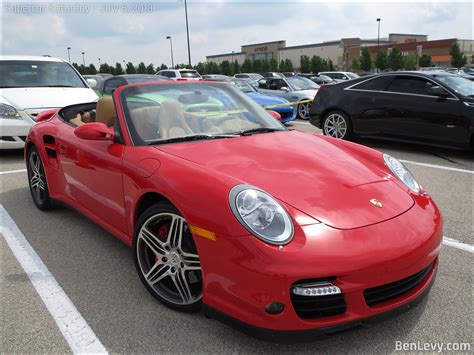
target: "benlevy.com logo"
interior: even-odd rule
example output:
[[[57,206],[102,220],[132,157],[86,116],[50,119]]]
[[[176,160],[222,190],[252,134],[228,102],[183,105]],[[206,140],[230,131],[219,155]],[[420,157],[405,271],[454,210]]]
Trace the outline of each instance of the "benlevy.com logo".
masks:
[[[436,352],[440,353],[444,351],[458,351],[469,352],[471,349],[471,343],[451,342],[447,343],[435,342],[419,342],[421,341],[413,342],[409,342],[395,341],[395,351],[413,351],[411,352],[421,351]]]

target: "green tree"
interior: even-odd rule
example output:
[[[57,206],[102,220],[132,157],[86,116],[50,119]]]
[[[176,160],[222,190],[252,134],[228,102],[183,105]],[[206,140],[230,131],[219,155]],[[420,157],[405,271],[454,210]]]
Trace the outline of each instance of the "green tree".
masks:
[[[80,66],[76,63],[72,63],[72,65],[82,76],[83,72],[82,74],[81,70]]]
[[[90,64],[87,68],[86,70],[88,74],[93,75],[97,74],[97,70],[95,66],[92,64]]]
[[[159,68],[156,69],[159,70],[163,70],[168,69],[168,66],[164,64],[161,64]]]
[[[269,65],[269,70],[272,71],[278,71],[278,63],[273,57],[271,60],[270,58]]]
[[[457,42],[454,42],[451,47],[450,51],[451,59],[451,65],[456,68],[460,68],[464,66],[467,62],[467,58],[463,52],[461,51]]]
[[[417,58],[415,53],[410,53],[404,57],[404,68],[408,70],[413,70],[417,68]]]
[[[392,48],[392,49],[388,56],[388,62],[390,69],[396,71],[402,69],[404,66],[404,59],[400,49],[395,47],[396,48]]]
[[[312,72],[316,74],[322,71],[326,71],[327,64],[325,64],[323,59],[321,57],[314,55],[313,55],[310,62],[310,68],[308,71],[308,72]]]
[[[117,62],[115,66],[114,73],[112,74],[116,75],[120,75],[124,74],[124,71],[121,64]]]
[[[245,60],[242,65],[242,72],[247,73],[253,72],[253,64],[249,59],[245,59]]]
[[[330,71],[334,71],[335,69],[334,65],[331,59],[328,59],[328,70]]]
[[[144,62],[140,62],[137,67],[137,73],[140,74],[146,74],[146,64],[145,66]]]
[[[270,71],[270,64],[268,60],[266,59],[265,59],[261,61],[261,71]]]
[[[352,60],[351,69],[355,71],[359,71],[360,69],[360,63],[359,59],[355,58]]]
[[[232,70],[231,69],[231,65],[229,61],[228,60],[224,60],[220,65],[220,73],[224,75],[231,75]]]
[[[126,73],[129,74],[135,74],[137,73],[136,68],[132,62],[128,62],[126,65]]]
[[[107,73],[112,74],[113,72],[113,67],[112,67],[106,63],[102,63],[100,66],[99,71],[101,73]]]
[[[471,55],[471,64],[474,64],[474,55]]]
[[[213,62],[209,62],[207,65],[207,74],[220,74],[220,67],[217,63]]]
[[[261,60],[257,60],[259,59],[253,61],[253,70],[258,73],[259,72],[263,71],[261,70],[262,64]]]
[[[194,68],[196,71],[202,75],[208,74],[207,73],[207,63],[199,62]]]
[[[360,69],[364,71],[365,72],[369,72],[372,68],[372,57],[370,51],[367,47],[363,47],[361,51],[360,60],[359,58],[360,65]]]
[[[301,55],[300,58],[300,72],[303,73],[309,73],[311,70],[311,63],[310,58],[306,55]]]
[[[293,72],[294,70],[293,64],[291,60],[290,59],[286,59],[285,62],[285,66],[286,70],[284,71],[289,72]]]
[[[431,56],[427,54],[423,54],[419,59],[419,66],[422,67],[431,67],[432,65],[432,58]]]
[[[375,67],[379,69],[379,71],[383,71],[387,69],[389,67],[388,60],[388,56],[386,51],[384,50],[379,50],[376,56],[375,63]]]
[[[153,63],[150,63],[146,68],[146,74],[151,74],[151,75],[155,74],[156,71],[154,67]]]

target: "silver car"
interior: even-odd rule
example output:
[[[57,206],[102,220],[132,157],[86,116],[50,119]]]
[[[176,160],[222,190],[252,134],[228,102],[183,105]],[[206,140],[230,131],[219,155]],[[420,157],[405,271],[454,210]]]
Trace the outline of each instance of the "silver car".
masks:
[[[265,78],[258,81],[258,91],[265,94],[282,97],[291,102],[295,102],[307,100],[313,100],[320,86],[308,79],[301,77],[287,77],[285,78]],[[296,107],[298,118],[308,120],[312,102],[303,102],[295,105]]]

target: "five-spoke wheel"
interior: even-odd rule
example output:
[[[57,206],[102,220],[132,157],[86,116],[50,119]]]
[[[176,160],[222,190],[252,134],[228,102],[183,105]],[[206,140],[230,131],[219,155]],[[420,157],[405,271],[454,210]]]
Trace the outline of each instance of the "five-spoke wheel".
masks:
[[[323,124],[323,133],[328,136],[336,138],[344,139],[348,139],[351,134],[351,128],[350,123],[347,117],[341,112],[330,112],[325,118]]]
[[[139,218],[134,243],[134,253],[137,270],[143,282],[149,291],[161,302],[173,308],[181,310],[195,310],[200,307],[202,298],[202,280],[200,260],[186,221],[172,205],[165,203],[159,203],[147,209]]]
[[[40,155],[35,147],[31,147],[28,152],[27,167],[29,185],[31,194],[34,202],[39,209],[46,210],[51,208],[51,204],[44,168]]]
[[[298,104],[297,110],[298,116],[299,118],[307,120],[310,118],[311,102],[305,102]]]

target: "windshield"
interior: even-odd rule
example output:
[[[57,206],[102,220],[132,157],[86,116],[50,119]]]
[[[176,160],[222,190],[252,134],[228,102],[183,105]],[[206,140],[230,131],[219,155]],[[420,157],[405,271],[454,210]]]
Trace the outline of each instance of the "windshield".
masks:
[[[184,78],[200,78],[200,75],[195,71],[180,71],[181,77]]]
[[[238,136],[249,130],[259,133],[276,130],[286,130],[284,126],[256,103],[243,94],[235,86],[225,83],[185,82],[160,84],[146,84],[126,88],[120,93],[125,115],[131,135],[135,145],[145,145],[171,143],[180,141],[222,137],[227,138]]]
[[[61,62],[37,61],[0,61],[0,88],[7,88],[30,87],[78,87],[82,88],[87,87],[69,63]]]
[[[263,76],[259,74],[249,74],[249,75],[252,80],[257,81],[263,78]]]
[[[286,78],[287,82],[292,86],[295,91],[304,90],[314,90],[320,88],[317,84],[310,80],[306,78],[302,77],[288,77],[290,78]]]
[[[473,97],[474,93],[474,82],[460,76],[456,75],[436,75],[435,77],[449,88],[454,91],[463,96],[469,97]]]
[[[255,92],[255,89],[247,82],[243,80],[235,80],[231,81],[236,85],[239,90],[245,93]]]
[[[167,80],[168,79],[163,79],[158,76],[151,76],[147,77],[131,77],[127,78],[127,82],[130,84],[131,83],[150,82],[154,82]]]
[[[463,72],[467,74],[474,75],[474,67],[465,67],[464,69],[463,67]]]
[[[359,75],[356,74],[351,72],[346,72],[346,75],[352,79],[359,78]]]

